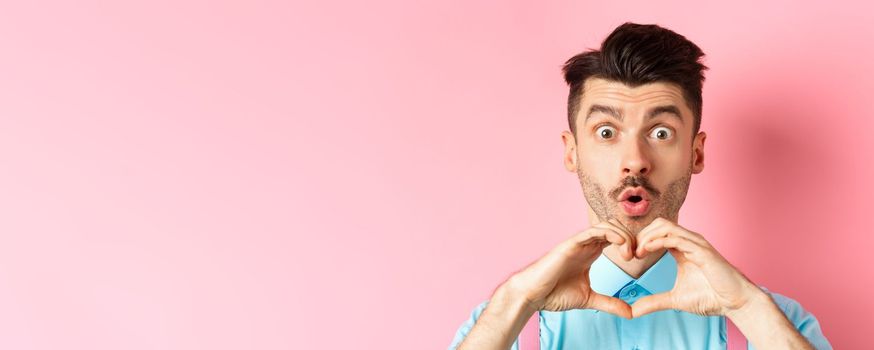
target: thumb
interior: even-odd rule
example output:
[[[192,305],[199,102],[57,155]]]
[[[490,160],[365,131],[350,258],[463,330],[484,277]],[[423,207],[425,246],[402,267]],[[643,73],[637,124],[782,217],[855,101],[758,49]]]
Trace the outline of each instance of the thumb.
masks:
[[[639,317],[654,312],[672,308],[671,296],[670,292],[661,293],[647,296],[637,300],[631,307],[633,317]]]
[[[593,291],[590,294],[587,308],[601,311],[609,313],[628,319],[632,319],[632,312],[631,307],[623,300],[613,297],[609,297]]]

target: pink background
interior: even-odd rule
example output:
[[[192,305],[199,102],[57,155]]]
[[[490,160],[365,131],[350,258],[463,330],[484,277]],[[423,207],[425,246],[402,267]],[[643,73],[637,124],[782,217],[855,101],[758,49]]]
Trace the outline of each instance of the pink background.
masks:
[[[706,169],[694,179],[679,221],[704,235],[754,281],[796,299],[817,316],[835,348],[866,348],[874,317],[871,222],[874,169],[874,80],[874,19],[871,8],[860,4],[741,1],[704,6],[699,2],[531,2],[409,1],[289,3],[278,2],[144,1],[122,5],[111,2],[16,2],[0,4],[0,165],[0,349],[444,349],[459,326],[502,280],[587,225],[584,200],[576,175],[565,171],[561,162],[567,88],[560,74],[561,64],[573,54],[596,45],[623,21],[661,24],[690,38],[707,52],[703,130],[708,132]]]

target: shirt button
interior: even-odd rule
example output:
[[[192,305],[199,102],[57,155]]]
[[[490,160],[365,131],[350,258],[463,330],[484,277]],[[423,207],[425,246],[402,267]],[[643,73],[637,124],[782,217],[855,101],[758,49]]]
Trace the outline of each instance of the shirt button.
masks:
[[[634,289],[630,291],[629,294],[631,297],[635,297],[637,294],[636,289],[635,291]]]

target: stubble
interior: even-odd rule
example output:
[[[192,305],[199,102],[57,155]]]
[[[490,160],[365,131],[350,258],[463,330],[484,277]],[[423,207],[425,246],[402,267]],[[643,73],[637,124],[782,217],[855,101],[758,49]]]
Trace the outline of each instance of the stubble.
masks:
[[[601,221],[605,221],[615,218],[625,225],[632,233],[636,235],[659,216],[677,223],[679,211],[686,197],[691,178],[691,162],[683,175],[671,182],[663,192],[652,186],[646,177],[634,176],[627,177],[617,186],[608,191],[594,181],[578,165],[577,172],[584,195],[589,205]],[[631,217],[623,213],[618,197],[627,188],[638,186],[643,187],[649,193],[651,210],[645,216]]]

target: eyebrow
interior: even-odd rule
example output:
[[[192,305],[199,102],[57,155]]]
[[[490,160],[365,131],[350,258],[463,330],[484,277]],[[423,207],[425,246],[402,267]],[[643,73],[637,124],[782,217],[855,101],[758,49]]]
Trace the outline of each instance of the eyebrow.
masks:
[[[665,105],[661,106],[658,106],[651,109],[647,112],[645,119],[648,120],[665,113],[674,116],[680,123],[684,124],[679,108],[674,105]],[[589,109],[584,122],[589,120],[593,115],[594,113],[598,112],[609,115],[613,118],[621,122],[624,117],[621,110],[611,106],[609,106],[594,104]]]

